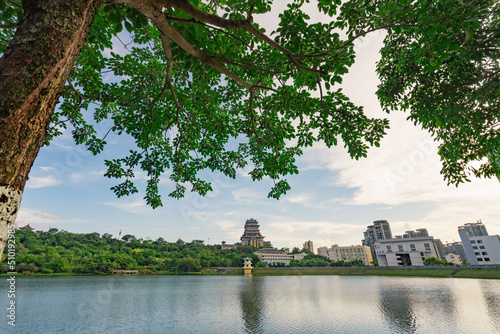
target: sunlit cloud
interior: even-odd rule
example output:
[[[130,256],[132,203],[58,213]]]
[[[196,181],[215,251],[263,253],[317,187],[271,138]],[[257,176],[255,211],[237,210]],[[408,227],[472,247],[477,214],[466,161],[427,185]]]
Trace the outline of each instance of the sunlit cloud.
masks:
[[[44,212],[39,210],[27,208],[23,208],[18,214],[16,220],[16,226],[20,227],[24,226],[28,224],[33,227],[37,228],[46,229],[46,223],[54,226],[60,226],[61,224],[76,223],[84,223],[88,221],[86,219],[71,217],[64,217],[56,214]]]

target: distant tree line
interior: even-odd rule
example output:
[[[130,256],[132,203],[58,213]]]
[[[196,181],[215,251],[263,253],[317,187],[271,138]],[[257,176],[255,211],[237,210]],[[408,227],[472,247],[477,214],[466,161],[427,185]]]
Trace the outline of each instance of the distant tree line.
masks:
[[[195,240],[188,242],[179,239],[175,242],[168,242],[161,237],[153,241],[140,239],[130,234],[126,234],[120,239],[115,238],[109,233],[100,234],[95,232],[86,234],[73,233],[52,228],[46,231],[20,230],[16,231],[16,263],[15,268],[17,272],[26,274],[35,273],[81,273],[106,274],[118,269],[135,270],[142,272],[169,272],[176,273],[199,272],[205,269],[220,267],[242,267],[244,258],[251,257],[254,267],[265,267],[266,263],[260,262],[258,256],[253,253],[257,248],[250,246],[242,246],[232,249],[223,250],[214,245],[205,245],[203,240]],[[294,247],[291,252],[287,249],[282,249],[292,254],[307,253],[302,261],[292,260],[289,266],[296,267],[358,266],[364,266],[363,261],[332,261],[323,256],[316,255],[305,249]],[[11,271],[4,260],[0,265],[0,273],[5,273]],[[276,263],[269,266],[285,266],[285,263]],[[2,258],[6,258],[6,248]]]
[[[180,239],[175,242],[167,242],[161,237],[153,241],[139,239],[129,233],[120,239],[113,238],[111,234],[105,233],[101,235],[97,233],[79,234],[53,228],[48,231],[42,231],[22,230],[16,231],[16,271],[20,273],[109,273],[117,269],[138,270],[142,272],[198,272],[205,268],[226,267],[242,267],[244,257],[251,257],[254,264],[259,262],[258,256],[252,253],[257,249],[250,246],[244,246],[233,249],[223,250],[213,245],[204,245],[202,240],[194,240],[190,242],[186,242]],[[5,273],[10,271],[5,261],[0,264],[0,272]]]

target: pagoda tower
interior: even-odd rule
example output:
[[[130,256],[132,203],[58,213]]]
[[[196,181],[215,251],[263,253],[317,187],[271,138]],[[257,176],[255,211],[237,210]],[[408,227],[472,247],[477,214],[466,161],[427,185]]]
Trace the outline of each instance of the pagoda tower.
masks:
[[[246,246],[263,247],[264,245],[264,236],[260,233],[259,228],[259,222],[252,218],[246,221],[243,234],[241,238],[240,238],[242,246]]]

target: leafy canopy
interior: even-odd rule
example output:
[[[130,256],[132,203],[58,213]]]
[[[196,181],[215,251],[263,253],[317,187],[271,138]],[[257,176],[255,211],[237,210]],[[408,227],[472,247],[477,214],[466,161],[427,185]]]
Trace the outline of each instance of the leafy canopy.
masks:
[[[105,2],[95,17],[90,33],[71,73],[60,104],[46,137],[48,142],[70,123],[76,144],[84,144],[96,155],[103,150],[108,134],[100,137],[95,128],[96,123],[112,120],[108,133],[126,134],[134,139],[136,147],[127,156],[107,161],[107,176],[121,181],[113,190],[119,197],[139,191],[132,181],[138,169],[145,171],[149,177],[145,199],[153,208],[162,205],[158,190],[159,176],[168,174],[172,184],[171,197],[181,198],[187,189],[203,195],[212,189],[210,183],[199,176],[202,170],[218,171],[234,179],[238,168],[250,167],[252,180],[272,179],[274,184],[268,196],[278,198],[290,189],[285,177],[298,172],[295,160],[304,148],[321,141],[329,147],[342,143],[352,158],[366,157],[369,146],[377,146],[389,125],[386,119],[370,119],[337,88],[355,59],[352,41],[376,30],[386,30],[387,35],[378,68],[381,81],[378,94],[383,107],[388,111],[396,109],[408,110],[410,119],[426,128],[442,143],[440,153],[443,160],[443,174],[450,182],[459,183],[468,178],[466,172],[472,161],[481,161],[481,167],[472,171],[479,176],[499,175],[498,97],[499,93],[499,5],[494,1],[435,0],[418,1],[319,0],[316,7],[328,17],[328,23],[312,23],[303,8],[307,0],[291,0],[280,16],[277,30],[269,33],[254,23],[254,16],[272,11],[272,0],[165,1],[114,0]],[[23,10],[16,1],[0,0],[0,52],[4,51]],[[113,41],[122,40],[125,33],[131,35],[132,43],[122,45],[127,55],[112,51]]]
[[[383,108],[388,112],[395,110],[408,111],[410,120],[428,130],[440,144],[439,154],[443,163],[442,173],[447,182],[457,184],[470,180],[469,175],[500,178],[500,5],[499,1],[440,0],[411,1],[407,0],[391,1],[365,1],[359,0],[346,2],[341,17],[352,36],[364,31],[384,28],[388,33],[381,51],[381,59],[378,65],[378,73],[381,80],[377,94]]]

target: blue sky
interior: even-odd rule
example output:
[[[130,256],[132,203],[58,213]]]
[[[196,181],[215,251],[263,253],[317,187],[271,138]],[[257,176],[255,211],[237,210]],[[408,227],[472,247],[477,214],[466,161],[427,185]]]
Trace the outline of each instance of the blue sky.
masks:
[[[130,148],[130,139],[112,136],[102,155],[93,156],[82,146],[75,146],[68,131],[47,147],[42,148],[31,171],[17,219],[18,226],[29,224],[38,229],[46,230],[50,227],[81,233],[93,232],[117,234],[133,234],[138,237],[155,239],[161,236],[169,241],[202,239],[213,244],[224,240],[229,243],[238,242],[246,219],[255,218],[260,222],[262,234],[277,247],[302,247],[303,241],[312,240],[315,248],[320,246],[360,244],[365,228],[374,220],[385,219],[390,222],[393,234],[401,234],[410,229],[427,228],[430,234],[444,241],[459,240],[457,226],[482,219],[490,234],[500,234],[500,184],[497,179],[475,180],[458,188],[446,185],[439,172],[441,167],[436,146],[429,134],[405,120],[406,115],[396,112],[389,115],[382,112],[375,95],[378,80],[375,73],[375,65],[382,38],[377,32],[356,43],[357,60],[342,84],[343,91],[356,103],[364,106],[367,114],[373,117],[389,117],[392,126],[379,148],[370,149],[367,159],[352,161],[341,145],[331,149],[318,145],[305,151],[304,155],[298,159],[300,173],[288,178],[292,190],[279,201],[266,198],[271,186],[270,180],[253,183],[245,170],[241,171],[235,181],[216,174],[206,174],[212,179],[215,191],[204,198],[190,193],[181,200],[167,198],[170,187],[167,176],[160,184],[164,201],[164,207],[154,210],[147,207],[142,199],[144,192],[118,200],[109,188],[116,182],[104,177],[104,160],[118,157]],[[270,22],[277,22],[267,15],[254,18],[269,30],[273,30]],[[147,178],[138,173],[137,184],[144,185]],[[109,127],[101,124],[102,133]]]

